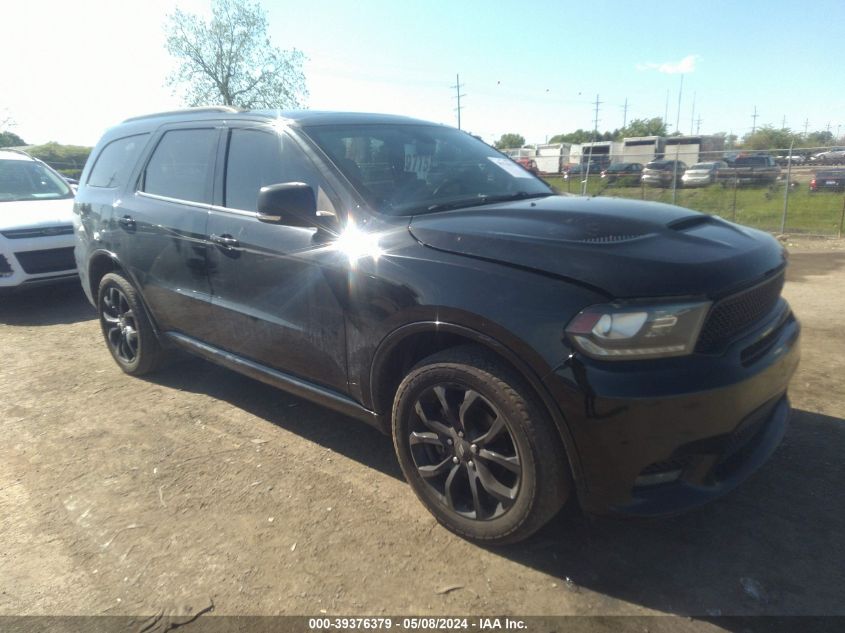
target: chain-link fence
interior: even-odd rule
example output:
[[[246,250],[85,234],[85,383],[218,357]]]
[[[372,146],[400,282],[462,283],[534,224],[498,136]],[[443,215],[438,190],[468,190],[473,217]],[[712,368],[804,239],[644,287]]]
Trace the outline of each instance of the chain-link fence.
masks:
[[[676,160],[668,150],[663,157],[643,163],[606,161],[591,164],[588,174],[586,164],[569,165],[563,168],[564,174],[543,175],[558,191],[595,196],[623,197],[674,204],[725,218],[746,225],[777,233],[801,234],[811,236],[842,237],[845,225],[845,152],[828,152],[820,157],[818,148],[759,152],[739,151],[700,152],[692,161],[686,156]]]

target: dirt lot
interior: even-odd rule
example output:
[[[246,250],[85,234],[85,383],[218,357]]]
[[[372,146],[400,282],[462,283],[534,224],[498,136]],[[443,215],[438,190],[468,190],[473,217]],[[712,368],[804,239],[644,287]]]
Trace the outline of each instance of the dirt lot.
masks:
[[[684,627],[713,628],[704,618],[720,614],[845,614],[845,468],[845,248],[841,242],[794,244],[786,293],[804,326],[803,359],[791,391],[795,412],[787,438],[770,463],[730,497],[687,515],[661,521],[614,521],[562,515],[527,544],[491,551],[464,542],[437,526],[403,482],[388,438],[367,427],[200,360],[181,361],[147,381],[119,373],[101,340],[94,312],[75,285],[0,298],[0,428],[4,437],[0,449],[0,614],[105,614],[196,613],[213,605],[214,614],[652,614],[688,614]]]

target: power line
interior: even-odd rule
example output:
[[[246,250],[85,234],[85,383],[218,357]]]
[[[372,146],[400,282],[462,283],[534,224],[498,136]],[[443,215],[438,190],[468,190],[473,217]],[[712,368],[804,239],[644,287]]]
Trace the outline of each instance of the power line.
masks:
[[[461,93],[462,84],[460,82],[459,74],[456,74],[456,85],[450,87],[456,90],[457,107],[455,109],[457,112],[457,126],[460,131],[461,128],[461,97],[465,97],[466,93]]]

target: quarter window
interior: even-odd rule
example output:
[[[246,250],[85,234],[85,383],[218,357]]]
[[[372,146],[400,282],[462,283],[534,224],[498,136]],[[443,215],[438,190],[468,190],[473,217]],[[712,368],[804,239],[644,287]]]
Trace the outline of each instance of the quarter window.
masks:
[[[141,152],[149,135],[143,134],[118,139],[106,145],[100,153],[88,178],[87,185],[95,187],[103,187],[107,188],[119,186],[125,183]]]
[[[146,168],[143,187],[144,192],[182,200],[206,203],[211,203],[210,178],[213,167],[218,135],[217,129],[191,129],[189,130],[172,130],[165,133],[155,150]]]

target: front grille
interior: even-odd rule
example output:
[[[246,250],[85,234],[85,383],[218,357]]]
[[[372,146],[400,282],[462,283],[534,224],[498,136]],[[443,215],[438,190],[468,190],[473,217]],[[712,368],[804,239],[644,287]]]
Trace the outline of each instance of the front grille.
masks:
[[[696,351],[704,353],[717,351],[742,331],[768,314],[778,302],[784,282],[784,275],[782,271],[775,276],[751,288],[722,299],[712,307],[699,336]]]
[[[35,274],[55,272],[74,269],[76,266],[72,247],[22,252],[17,252],[15,255],[24,271],[29,274]]]
[[[73,225],[59,225],[55,226],[51,226],[30,228],[9,230],[0,232],[5,237],[9,239],[18,239],[44,237],[50,237],[62,235],[69,235],[74,233]]]

